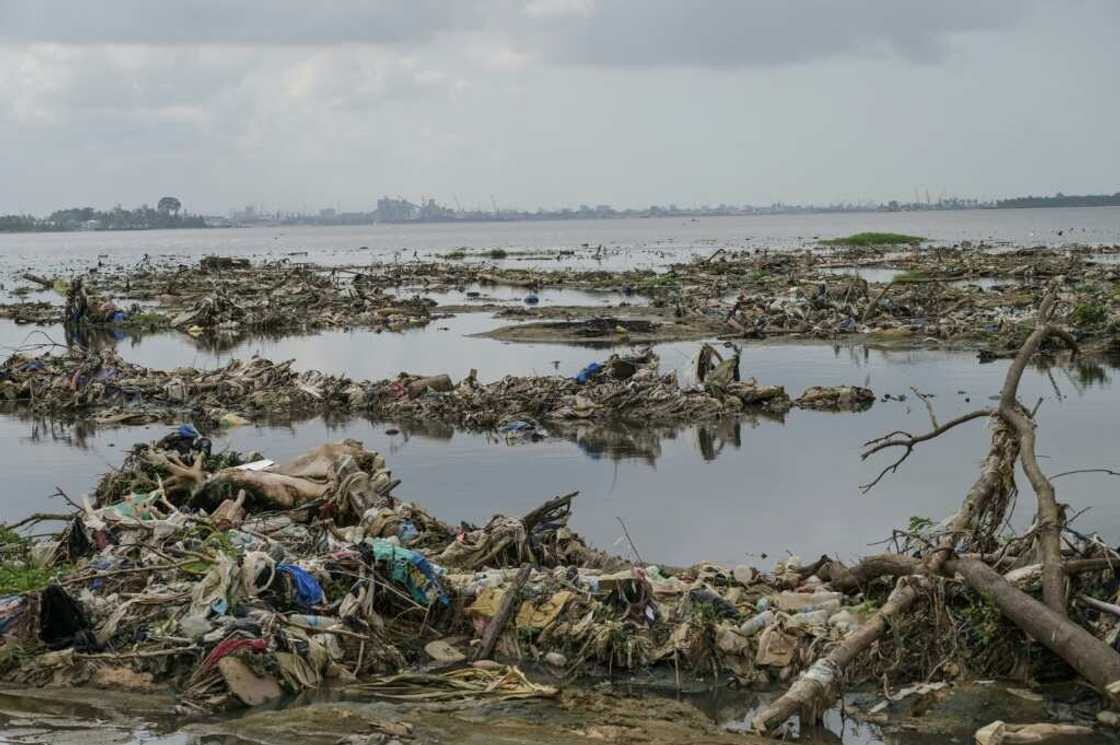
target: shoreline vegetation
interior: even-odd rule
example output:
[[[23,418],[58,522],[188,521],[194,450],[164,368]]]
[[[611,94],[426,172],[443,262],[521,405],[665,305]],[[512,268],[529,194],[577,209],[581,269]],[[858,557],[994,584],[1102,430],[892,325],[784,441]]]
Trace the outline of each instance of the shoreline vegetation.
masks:
[[[847,236],[819,241],[822,245],[833,246],[865,247],[899,245],[916,245],[928,239],[923,237],[904,234],[885,232],[862,232]]]
[[[44,218],[16,214],[0,215],[0,233],[23,233],[171,229],[195,229],[209,227],[206,219],[201,216],[183,212],[179,198],[168,196],[160,199],[154,208],[146,204],[133,209],[125,209],[119,204],[109,210],[97,210],[91,207],[79,207],[57,210]]]
[[[84,207],[58,210],[43,219],[27,214],[0,214],[0,233],[70,232],[85,231],[173,229],[194,229],[212,227],[248,227],[258,225],[309,225],[330,226],[347,225],[509,222],[672,217],[687,218],[790,214],[816,214],[1045,208],[1100,207],[1120,207],[1120,191],[1114,194],[1066,195],[1060,192],[1052,196],[1027,196],[991,201],[952,198],[933,201],[903,203],[899,202],[821,205],[798,205],[775,203],[769,206],[731,205],[680,207],[674,204],[637,209],[616,209],[609,205],[581,205],[577,208],[524,210],[495,208],[491,210],[453,209],[430,199],[418,205],[406,199],[382,197],[372,211],[343,212],[333,209],[324,209],[315,214],[268,212],[251,207],[232,212],[230,217],[206,216],[180,212],[181,204],[176,197],[163,197],[155,208],[145,205],[129,210],[118,205],[105,211]]]

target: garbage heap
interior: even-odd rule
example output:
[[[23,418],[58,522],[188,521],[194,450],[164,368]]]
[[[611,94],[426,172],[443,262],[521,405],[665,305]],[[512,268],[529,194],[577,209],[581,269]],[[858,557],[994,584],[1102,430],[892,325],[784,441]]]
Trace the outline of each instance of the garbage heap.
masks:
[[[573,378],[558,376],[507,376],[492,383],[480,383],[473,373],[456,383],[447,375],[422,376],[404,373],[393,379],[358,381],[313,370],[297,372],[292,361],[277,362],[255,357],[249,361],[235,360],[215,370],[187,368],[159,370],[128,363],[113,350],[89,352],[73,349],[63,354],[11,355],[0,367],[0,399],[25,405],[34,413],[90,419],[101,425],[189,421],[203,428],[255,419],[332,414],[364,415],[391,421],[439,422],[474,429],[525,428],[535,429],[549,421],[626,422],[676,424],[710,420],[751,411],[785,412],[792,406],[862,411],[875,401],[869,389],[850,386],[811,390],[792,402],[783,387],[739,379],[737,356],[734,368],[724,365],[701,383],[682,386],[675,372],[660,374],[657,356],[649,350],[631,355],[613,355],[602,363],[594,362]]]
[[[295,333],[342,327],[359,327],[382,331],[396,331],[428,324],[436,301],[419,297],[403,298],[361,282],[345,281],[331,270],[281,263],[251,266],[248,260],[225,257],[205,257],[196,268],[179,265],[168,267],[136,266],[114,272],[109,269],[74,278],[40,277],[24,273],[23,278],[62,295],[66,304],[24,303],[0,305],[0,315],[22,322],[100,325],[131,324],[141,315],[147,328],[179,329],[196,337],[235,337],[250,333]]]
[[[190,301],[167,304],[166,309],[172,312],[169,325],[196,337],[217,335],[236,336],[251,332],[283,333],[306,332],[332,328],[360,327],[380,331],[396,331],[427,325],[433,318],[432,310],[436,305],[435,301],[419,297],[403,298],[377,290],[367,292],[358,284],[343,289],[322,276],[304,272],[283,275],[279,282],[273,282],[267,293],[257,291],[245,292],[242,286],[232,288],[219,286]]]
[[[257,704],[327,685],[380,694],[406,685],[460,687],[462,676],[484,676],[480,686],[514,695],[545,695],[518,672],[485,660],[514,660],[539,664],[557,678],[661,669],[760,687],[789,680],[866,619],[893,585],[882,569],[848,568],[825,557],[805,567],[795,556],[776,563],[773,572],[703,563],[687,568],[635,563],[592,549],[568,527],[574,493],[555,498],[523,517],[496,515],[483,525],[449,525],[391,494],[398,485],[381,457],[352,440],[326,444],[284,465],[256,455],[212,454],[207,439],[185,425],[156,443],[134,447],[121,468],[110,472],[56,536],[31,542],[5,530],[0,615],[0,679],[8,683],[173,688],[188,712]],[[934,617],[899,625],[848,679],[893,682],[1035,672],[1056,660],[950,578],[930,585],[927,599]],[[1074,578],[1080,590],[1101,595],[1112,573],[1099,571]],[[1107,615],[1088,627],[1114,640],[1117,620]],[[404,669],[425,675],[392,677]]]

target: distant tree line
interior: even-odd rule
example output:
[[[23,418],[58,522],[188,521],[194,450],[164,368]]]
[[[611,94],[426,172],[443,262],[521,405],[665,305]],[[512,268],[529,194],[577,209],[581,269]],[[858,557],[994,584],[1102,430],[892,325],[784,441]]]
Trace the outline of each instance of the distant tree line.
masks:
[[[132,209],[124,209],[119,205],[109,210],[97,210],[91,207],[78,207],[58,210],[43,219],[28,215],[0,215],[0,232],[60,232],[86,230],[140,230],[186,228],[205,228],[206,224],[203,217],[184,213],[180,214],[182,206],[178,197],[162,197],[155,208],[145,205]]]
[[[997,201],[996,206],[1000,208],[1028,208],[1051,207],[1085,207],[1120,206],[1120,192],[1109,195],[1065,195],[1060,192],[1051,197],[1035,196],[1021,197]]]

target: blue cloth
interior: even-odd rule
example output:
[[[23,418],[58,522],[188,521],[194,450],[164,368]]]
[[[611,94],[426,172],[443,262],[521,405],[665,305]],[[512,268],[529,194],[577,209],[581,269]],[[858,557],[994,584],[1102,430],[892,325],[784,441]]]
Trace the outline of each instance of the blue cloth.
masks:
[[[201,436],[197,429],[191,424],[188,423],[179,425],[177,432],[181,437],[188,438],[197,438]]]
[[[384,539],[367,539],[366,542],[372,546],[375,560],[385,562],[389,565],[390,577],[393,581],[405,586],[416,601],[424,605],[429,605],[435,598],[444,605],[450,605],[450,598],[443,588],[439,576],[443,569],[432,564],[421,554],[395,545]]]
[[[574,377],[576,381],[581,384],[586,384],[594,374],[603,369],[601,364],[597,362],[593,362],[589,364]]]
[[[290,576],[294,582],[297,594],[297,602],[304,607],[310,607],[323,602],[325,598],[323,590],[315,578],[302,568],[292,564],[276,564],[276,571]]]
[[[419,531],[410,520],[403,520],[398,530],[397,536],[402,543],[407,543],[418,537]]]

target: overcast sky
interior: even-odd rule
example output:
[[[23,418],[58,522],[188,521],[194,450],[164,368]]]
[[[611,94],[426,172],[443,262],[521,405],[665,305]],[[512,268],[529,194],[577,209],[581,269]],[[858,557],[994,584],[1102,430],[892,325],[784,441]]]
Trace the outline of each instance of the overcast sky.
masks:
[[[249,203],[282,209],[369,209],[381,194],[433,197],[453,205],[546,206],[802,202],[911,199],[916,190],[972,197],[1120,191],[1120,1],[1107,0],[354,0],[0,0],[0,212],[44,213],[61,206],[153,203],[163,194],[178,195],[190,211],[217,213]]]

